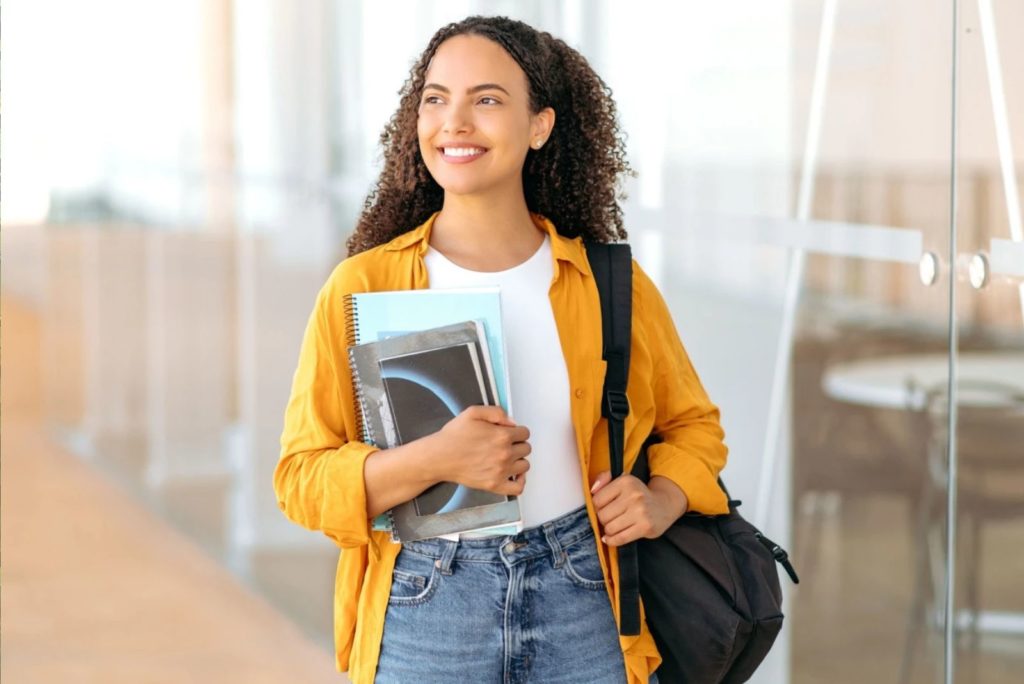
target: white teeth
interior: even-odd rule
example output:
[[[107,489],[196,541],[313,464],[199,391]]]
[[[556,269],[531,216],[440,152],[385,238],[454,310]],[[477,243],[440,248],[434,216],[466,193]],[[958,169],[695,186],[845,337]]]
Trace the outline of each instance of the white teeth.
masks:
[[[466,156],[470,156],[482,153],[483,149],[473,147],[475,148],[443,148],[443,151],[446,156],[462,157]]]

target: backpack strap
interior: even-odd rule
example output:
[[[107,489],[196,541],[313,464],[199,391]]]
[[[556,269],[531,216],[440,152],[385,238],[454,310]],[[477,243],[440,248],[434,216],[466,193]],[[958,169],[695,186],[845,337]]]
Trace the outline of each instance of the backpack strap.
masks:
[[[603,358],[607,364],[602,403],[602,416],[607,419],[609,435],[611,474],[613,479],[623,475],[624,461],[625,420],[630,410],[626,392],[630,359],[632,304],[632,262],[629,244],[603,244],[588,242],[586,246],[589,261],[597,286],[601,302],[603,338]],[[625,636],[638,635],[640,631],[640,602],[638,561],[636,541],[618,547],[620,634]]]

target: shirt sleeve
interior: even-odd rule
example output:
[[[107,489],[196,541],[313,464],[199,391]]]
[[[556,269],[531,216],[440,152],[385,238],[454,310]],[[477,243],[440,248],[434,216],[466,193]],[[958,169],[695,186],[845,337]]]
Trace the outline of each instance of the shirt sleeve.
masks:
[[[727,497],[717,483],[718,476],[725,464],[728,450],[724,442],[724,433],[719,420],[719,409],[710,400],[682,344],[665,301],[652,281],[634,261],[634,285],[638,310],[634,316],[634,324],[643,325],[652,361],[651,385],[655,403],[654,433],[662,440],[648,449],[649,474],[668,478],[680,487],[688,497],[689,510],[710,514],[728,513]]]
[[[370,522],[366,510],[366,494],[363,470],[365,460],[377,448],[357,440],[354,397],[347,359],[343,294],[354,289],[346,276],[343,262],[320,292],[307,324],[285,414],[281,443],[281,456],[275,470],[273,483],[279,507],[290,520],[311,530],[320,530],[342,547],[354,547],[369,544]]]

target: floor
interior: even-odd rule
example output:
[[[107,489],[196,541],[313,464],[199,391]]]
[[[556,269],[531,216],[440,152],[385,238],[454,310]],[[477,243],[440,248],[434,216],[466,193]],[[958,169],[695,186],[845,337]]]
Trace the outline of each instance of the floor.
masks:
[[[43,431],[39,415],[39,324],[29,310],[6,298],[2,303],[2,487],[0,516],[2,547],[0,679],[6,684],[26,682],[178,683],[182,682],[311,683],[348,681],[335,671],[332,655],[263,598],[247,588],[191,540],[98,474],[91,466],[55,445]]]
[[[799,497],[793,513],[792,557],[804,580],[791,594],[788,611],[792,640],[793,684],[815,684],[819,682],[943,682],[944,658],[941,629],[929,628],[912,644],[905,664],[911,600],[918,585],[930,596],[928,584],[917,579],[915,564],[916,537],[909,532],[918,523],[912,516],[926,474],[917,470],[930,434],[919,418],[902,411],[857,408],[835,402],[821,392],[821,376],[829,360],[942,350],[944,342],[908,328],[858,327],[818,338],[807,336],[798,342],[794,351],[793,487]],[[979,598],[981,610],[1016,614],[1017,634],[982,633],[973,641],[966,632],[958,636],[956,683],[1020,682],[1024,666],[1024,594],[1020,589],[1020,578],[1024,576],[1024,519],[1019,516],[984,526],[980,555]],[[967,589],[967,550],[965,530],[960,530],[957,558],[957,610],[963,610]],[[988,436],[1002,446],[1020,441],[1021,425],[1001,425]],[[961,349],[986,349],[993,342],[976,334],[961,336]],[[961,443],[961,485],[972,446]],[[944,559],[940,554],[938,566],[940,588],[944,580]],[[901,666],[909,666],[906,679],[901,679]],[[932,548],[941,548],[941,537]]]
[[[873,499],[845,501],[812,515],[823,516],[821,534],[813,548],[795,549],[793,555],[798,570],[805,570],[800,587],[792,595],[788,614],[792,630],[792,684],[855,682],[898,682],[906,640],[908,611],[913,587],[913,554],[907,534],[907,504],[891,497]],[[981,569],[981,604],[983,609],[1024,613],[1024,592],[1020,592],[1020,578],[1024,576],[1024,525],[1000,525],[986,531],[986,547],[990,550]],[[973,648],[966,638],[958,650],[956,681],[961,684],[996,684],[1020,682],[1024,666],[1024,635],[986,635]],[[943,652],[940,631],[935,629],[919,639],[913,649],[909,681],[922,684],[942,681]],[[797,532],[811,520],[807,514],[797,517]],[[963,596],[963,567],[958,595]]]

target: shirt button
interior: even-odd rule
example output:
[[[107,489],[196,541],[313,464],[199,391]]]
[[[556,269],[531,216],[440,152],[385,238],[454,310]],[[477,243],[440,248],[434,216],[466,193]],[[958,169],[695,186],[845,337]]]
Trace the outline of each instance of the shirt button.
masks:
[[[579,388],[577,389],[576,389],[574,393],[576,398],[582,398],[584,395],[584,390]]]

